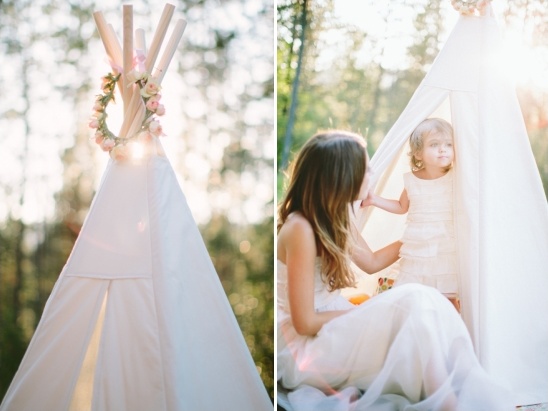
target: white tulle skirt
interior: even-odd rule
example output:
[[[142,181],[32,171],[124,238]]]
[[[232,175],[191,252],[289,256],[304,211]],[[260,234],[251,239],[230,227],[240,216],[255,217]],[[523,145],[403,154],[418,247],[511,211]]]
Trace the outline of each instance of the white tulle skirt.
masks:
[[[354,309],[342,296],[321,309],[328,310],[351,308],[349,312],[325,324],[315,338],[297,335],[286,312],[279,313],[278,332],[278,402],[288,410],[365,410],[369,411],[408,410],[425,410],[500,411],[512,409],[513,401],[508,392],[494,383],[481,367],[474,353],[467,330],[454,308],[437,290],[417,284],[406,284],[381,294]]]

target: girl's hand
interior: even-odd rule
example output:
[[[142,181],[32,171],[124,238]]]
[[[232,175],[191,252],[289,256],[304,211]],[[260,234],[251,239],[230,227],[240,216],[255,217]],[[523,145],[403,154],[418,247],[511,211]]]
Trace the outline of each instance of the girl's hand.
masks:
[[[373,193],[369,192],[367,197],[361,201],[360,206],[360,208],[364,208],[368,206],[374,206],[375,204],[375,196]]]

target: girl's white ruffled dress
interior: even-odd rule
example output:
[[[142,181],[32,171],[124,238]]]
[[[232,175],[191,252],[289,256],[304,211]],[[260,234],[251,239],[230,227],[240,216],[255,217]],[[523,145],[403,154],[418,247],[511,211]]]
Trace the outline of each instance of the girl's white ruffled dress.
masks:
[[[453,170],[451,169],[442,177],[431,180],[420,179],[411,172],[404,174],[404,186],[407,192],[410,203],[407,218],[407,225],[402,240],[403,244],[400,250],[401,259],[399,263],[400,271],[395,286],[407,283],[419,283],[430,286],[449,296],[458,296],[457,264],[453,212]]]
[[[461,319],[449,301],[434,289],[418,284],[406,284],[376,296],[356,308],[337,291],[330,293],[323,282],[319,263],[315,275],[315,306],[317,311],[336,310],[350,310],[324,325],[315,337],[298,335],[291,322],[287,293],[287,267],[278,260],[277,341],[278,403],[288,410],[354,410],[381,411],[410,409],[417,410],[511,410],[513,402],[508,393],[493,382],[481,367],[474,353],[469,335]]]

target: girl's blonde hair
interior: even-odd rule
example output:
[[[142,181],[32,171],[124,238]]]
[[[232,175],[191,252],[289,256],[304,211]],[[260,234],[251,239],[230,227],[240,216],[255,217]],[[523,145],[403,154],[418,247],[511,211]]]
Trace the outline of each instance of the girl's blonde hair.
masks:
[[[309,221],[314,230],[318,252],[322,265],[324,280],[330,290],[334,290],[355,285],[355,279],[350,264],[351,242],[349,204],[357,199],[365,175],[367,164],[366,144],[363,138],[357,134],[335,130],[316,134],[305,143],[292,164],[287,191],[278,211],[278,231],[292,212],[299,212]]]
[[[409,154],[412,171],[417,171],[423,168],[423,162],[416,158],[416,154],[422,151],[424,138],[432,133],[437,133],[450,135],[453,140],[453,130],[451,124],[444,120],[439,118],[429,118],[422,121],[415,129],[412,133],[409,139],[410,150]]]

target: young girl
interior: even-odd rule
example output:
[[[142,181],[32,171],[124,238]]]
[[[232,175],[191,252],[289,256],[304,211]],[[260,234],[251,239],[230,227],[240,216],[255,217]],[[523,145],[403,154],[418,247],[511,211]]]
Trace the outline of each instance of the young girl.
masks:
[[[277,325],[278,403],[288,410],[348,409],[363,410],[400,410],[407,406],[417,410],[510,410],[512,403],[506,392],[491,381],[477,361],[465,326],[449,302],[435,289],[418,284],[406,284],[379,295],[356,307],[341,296],[339,290],[354,283],[351,261],[370,274],[386,267],[398,258],[400,242],[393,243],[373,253],[350,223],[350,203],[368,198],[367,159],[364,141],[357,135],[336,131],[314,135],[304,146],[296,158],[286,195],[279,208],[277,255],[278,308]]]
[[[452,126],[444,120],[436,118],[430,118],[421,122],[410,136],[410,155],[412,172],[404,174],[404,189],[399,200],[390,200],[371,194],[362,205],[372,205],[393,213],[402,214],[407,212],[407,226],[402,239],[403,244],[400,251],[400,271],[394,286],[412,282],[416,282],[435,287],[448,298],[459,312],[457,272],[453,222],[453,178],[452,165],[454,158]]]

